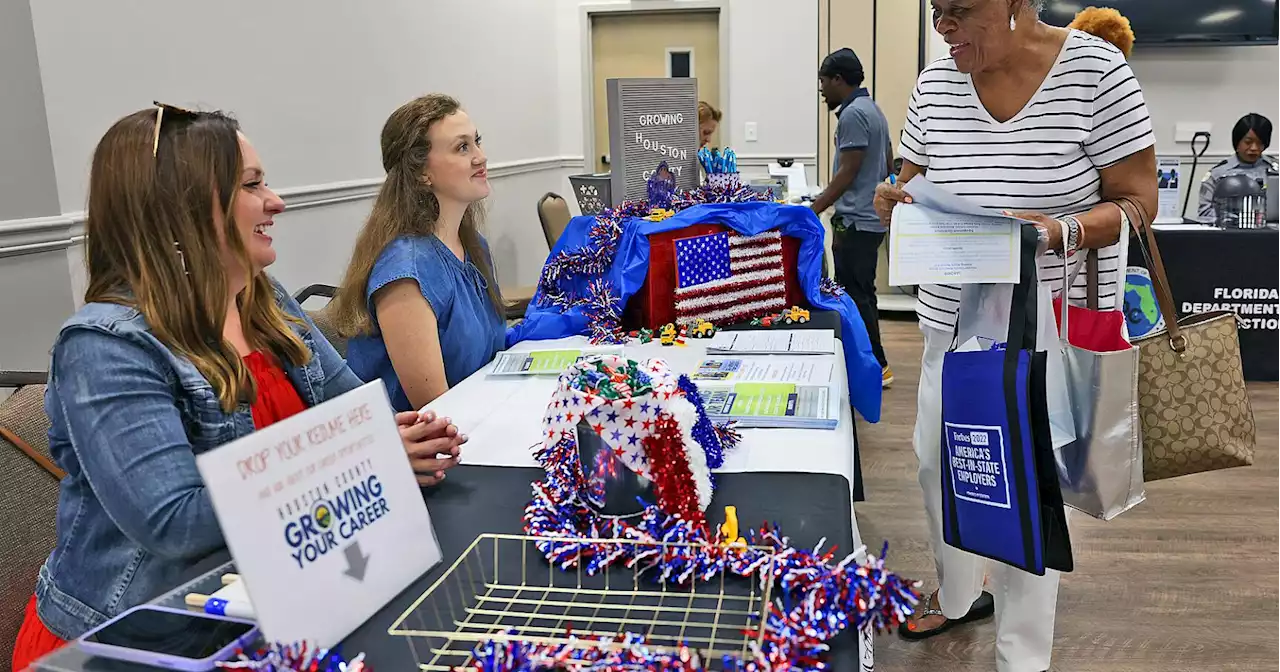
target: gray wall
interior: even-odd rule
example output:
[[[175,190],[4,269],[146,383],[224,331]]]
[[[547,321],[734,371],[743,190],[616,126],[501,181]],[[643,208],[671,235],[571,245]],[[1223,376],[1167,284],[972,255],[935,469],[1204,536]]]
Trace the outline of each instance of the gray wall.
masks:
[[[45,244],[52,228],[69,229],[68,222],[56,227],[43,218],[61,219],[56,180],[31,11],[28,0],[0,1],[0,91],[5,92],[0,98],[0,153],[0,370],[44,370],[47,366],[47,352],[59,325],[75,310],[66,246]]]
[[[0,221],[55,215],[60,213],[42,85],[30,8],[28,0],[0,1],[0,91],[5,92],[0,98],[0,146],[4,148],[0,153]]]

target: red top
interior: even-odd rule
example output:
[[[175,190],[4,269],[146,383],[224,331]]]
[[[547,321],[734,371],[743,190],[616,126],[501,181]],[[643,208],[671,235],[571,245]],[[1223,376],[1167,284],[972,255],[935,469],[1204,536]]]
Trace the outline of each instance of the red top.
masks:
[[[255,428],[260,430],[307,409],[305,404],[275,357],[256,351],[243,358],[257,387],[257,397],[251,409]]]

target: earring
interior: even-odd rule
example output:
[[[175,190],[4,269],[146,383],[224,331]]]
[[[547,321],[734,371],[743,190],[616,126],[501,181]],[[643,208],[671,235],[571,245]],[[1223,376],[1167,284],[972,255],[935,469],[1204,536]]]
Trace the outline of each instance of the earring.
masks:
[[[1016,31],[1016,19],[1014,15],[1010,15],[1009,28],[1011,32]]]

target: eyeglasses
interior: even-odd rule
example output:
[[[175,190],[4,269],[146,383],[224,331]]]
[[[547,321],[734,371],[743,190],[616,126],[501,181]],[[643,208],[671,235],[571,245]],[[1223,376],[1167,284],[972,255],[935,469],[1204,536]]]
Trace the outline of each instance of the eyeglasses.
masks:
[[[153,146],[153,158],[157,158],[160,134],[165,111],[169,111],[172,115],[187,116],[193,117],[198,114],[196,111],[155,101],[153,103],[157,109],[154,127]]]

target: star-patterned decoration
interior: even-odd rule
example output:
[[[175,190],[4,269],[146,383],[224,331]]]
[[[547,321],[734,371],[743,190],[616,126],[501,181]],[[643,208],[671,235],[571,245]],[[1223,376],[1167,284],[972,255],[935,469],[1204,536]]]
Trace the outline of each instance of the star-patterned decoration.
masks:
[[[651,476],[649,461],[644,449],[644,441],[652,432],[663,409],[657,400],[670,400],[673,395],[679,394],[678,379],[662,360],[651,360],[642,364],[641,368],[653,380],[653,393],[643,400],[628,398],[611,400],[576,389],[570,384],[576,374],[576,367],[572,367],[559,377],[559,385],[548,406],[543,421],[543,433],[544,445],[553,443],[567,432],[575,436],[580,429],[595,432],[628,468],[646,478]]]

